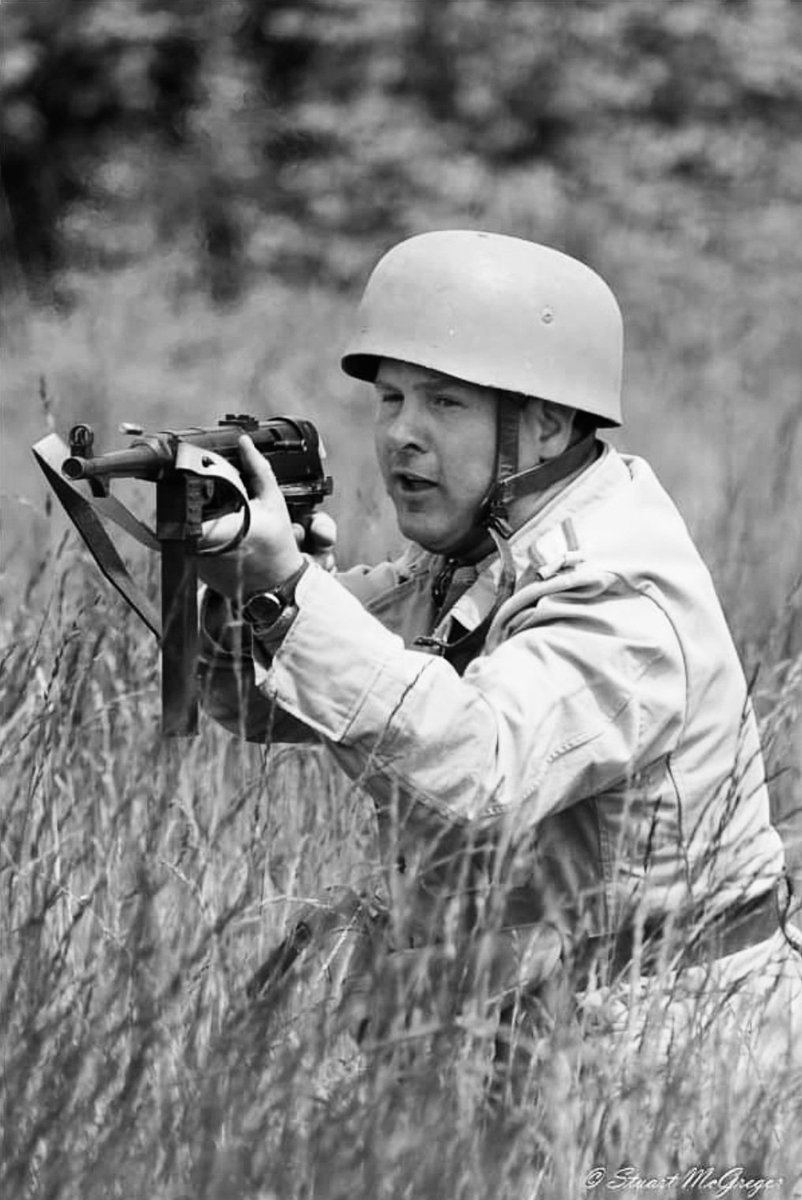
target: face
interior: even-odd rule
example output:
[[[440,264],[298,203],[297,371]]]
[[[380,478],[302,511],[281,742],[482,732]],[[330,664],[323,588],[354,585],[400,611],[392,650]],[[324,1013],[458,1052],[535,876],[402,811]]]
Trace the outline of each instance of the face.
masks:
[[[491,389],[476,386],[415,365],[383,359],[375,381],[377,397],[376,442],[378,460],[388,494],[394,504],[400,531],[408,538],[434,553],[449,553],[474,527],[477,510],[494,477],[496,429],[496,393]]]

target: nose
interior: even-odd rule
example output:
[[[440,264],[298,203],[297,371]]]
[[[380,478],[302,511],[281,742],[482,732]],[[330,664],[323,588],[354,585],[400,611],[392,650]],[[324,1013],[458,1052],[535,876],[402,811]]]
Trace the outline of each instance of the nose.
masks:
[[[417,449],[422,451],[426,449],[428,438],[425,408],[416,396],[403,396],[392,413],[384,423],[384,434],[388,447],[393,450]]]

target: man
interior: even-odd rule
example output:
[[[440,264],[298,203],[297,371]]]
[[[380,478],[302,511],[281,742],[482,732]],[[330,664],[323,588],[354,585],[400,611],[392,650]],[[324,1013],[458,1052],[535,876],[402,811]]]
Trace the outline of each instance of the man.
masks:
[[[596,431],[621,424],[622,321],[612,291],[590,268],[555,250],[499,234],[443,230],[405,240],[381,259],[367,286],[343,369],[374,386],[378,464],[409,548],[398,561],[331,576],[301,554],[271,468],[243,438],[243,468],[255,487],[249,535],[236,553],[199,562],[207,584],[205,674],[210,712],[253,740],[321,739],[334,761],[374,799],[392,896],[403,894],[403,933],[392,916],[397,946],[449,946],[465,988],[509,1006],[528,994],[548,1005],[551,984],[567,977],[579,997],[628,977],[651,978],[668,967],[699,973],[723,963],[727,982],[781,976],[785,1006],[801,978],[778,921],[777,886],[784,868],[781,841],[772,827],[757,732],[741,668],[710,578],[674,506],[644,461],[617,453]],[[232,532],[225,525],[210,534],[210,544],[223,544]]]

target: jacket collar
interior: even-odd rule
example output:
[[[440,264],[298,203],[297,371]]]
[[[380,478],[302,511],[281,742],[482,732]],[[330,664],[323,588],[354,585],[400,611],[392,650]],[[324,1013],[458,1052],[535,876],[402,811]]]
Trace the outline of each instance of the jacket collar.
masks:
[[[558,483],[543,496],[543,503],[511,536],[508,543],[518,580],[526,573],[554,574],[564,566],[568,555],[573,564],[581,559],[581,550],[572,534],[574,517],[601,504],[631,478],[626,463],[613,447],[605,443],[603,452],[595,461],[566,483]],[[476,580],[460,597],[435,632],[441,636],[453,617],[466,632],[475,629],[491,610],[495,601],[502,567],[498,556],[494,553],[478,563]],[[428,561],[428,568],[434,575],[443,566],[444,558],[420,552]]]

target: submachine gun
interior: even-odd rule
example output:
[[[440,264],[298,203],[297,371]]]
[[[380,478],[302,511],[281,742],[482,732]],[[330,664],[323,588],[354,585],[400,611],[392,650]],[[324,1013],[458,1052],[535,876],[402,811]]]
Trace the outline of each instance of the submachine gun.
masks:
[[[228,414],[215,426],[145,433],[138,426],[124,425],[120,431],[133,436],[127,448],[95,456],[93,430],[86,424],[77,425],[70,431],[68,447],[55,432],[38,441],[32,450],[49,483],[103,573],[160,641],[162,674],[162,730],[166,736],[191,736],[197,732],[198,710],[197,656],[198,644],[197,558],[206,554],[228,552],[247,534],[250,517],[247,486],[238,470],[240,437],[247,433],[273,469],[293,521],[307,528],[316,507],[332,492],[332,479],[325,474],[325,453],[316,428],[310,421],[284,416],[261,420],[242,414]],[[111,520],[151,550],[159,551],[161,570],[161,613],[157,612],[130,575],[103,523]],[[153,531],[111,494],[110,485],[114,478],[131,478],[156,483],[156,527]],[[199,549],[203,522],[239,510],[243,520],[236,536],[217,551]],[[90,486],[88,496],[74,484],[83,480]]]

